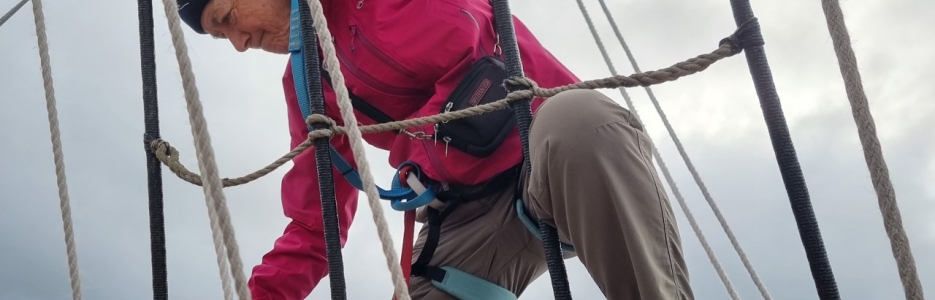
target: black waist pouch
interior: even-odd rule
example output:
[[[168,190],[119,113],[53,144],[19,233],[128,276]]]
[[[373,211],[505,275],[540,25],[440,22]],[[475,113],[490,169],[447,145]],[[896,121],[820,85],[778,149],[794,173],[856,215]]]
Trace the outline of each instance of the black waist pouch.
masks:
[[[444,141],[447,147],[452,147],[463,152],[479,158],[486,157],[492,154],[515,128],[516,124],[512,109],[509,108],[435,124],[435,138]],[[454,110],[458,110],[489,103],[505,98],[508,92],[502,85],[508,74],[504,63],[495,57],[484,57],[473,65],[458,85],[449,96],[441,111],[442,113]]]

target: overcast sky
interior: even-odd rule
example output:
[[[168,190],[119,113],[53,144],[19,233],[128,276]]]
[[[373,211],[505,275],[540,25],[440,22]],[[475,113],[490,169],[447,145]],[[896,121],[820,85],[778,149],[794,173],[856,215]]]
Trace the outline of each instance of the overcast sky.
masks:
[[[138,36],[137,8],[134,1],[46,1],[45,10],[85,299],[143,299],[152,298]],[[843,299],[899,299],[903,294],[819,2],[795,0],[754,2],[765,37],[767,53]],[[653,88],[667,115],[757,271],[775,299],[817,299],[816,293],[743,55],[717,63],[704,72]],[[935,1],[892,0],[883,2],[847,1],[843,3],[867,92],[923,285],[932,298],[935,293],[935,162],[934,114],[935,46],[933,36]],[[71,295],[31,5],[27,6],[0,28],[0,180],[0,299],[68,299]],[[237,53],[228,42],[195,35],[185,30],[222,177],[239,176],[260,168],[289,150],[281,77],[288,58],[256,51]],[[642,70],[656,69],[710,51],[735,28],[727,0],[637,1],[607,1]],[[222,299],[202,189],[179,180],[164,168],[170,299]],[[573,0],[513,0],[513,11],[531,27],[545,46],[582,78],[591,79],[610,75]],[[249,185],[225,190],[247,274],[277,238],[288,220],[282,216],[278,186],[287,166]],[[644,91],[631,88],[636,107],[724,267],[743,299],[758,299],[758,293],[688,173]],[[197,165],[176,62],[161,5],[157,0],[155,33],[162,136],[181,151],[183,163],[195,170]],[[344,254],[349,299],[389,299],[392,289],[368,206],[362,202]],[[697,299],[729,299],[724,288],[673,198]],[[633,73],[596,0],[587,4],[620,73]],[[566,261],[575,299],[601,299],[601,295],[577,259]],[[391,175],[386,152],[367,149],[377,182],[386,186]],[[520,299],[552,299],[547,273],[533,284]],[[398,252],[402,236],[402,215],[385,206]],[[309,298],[330,298],[326,277]],[[0,0],[3,13],[19,1]],[[623,104],[618,91],[603,91]]]

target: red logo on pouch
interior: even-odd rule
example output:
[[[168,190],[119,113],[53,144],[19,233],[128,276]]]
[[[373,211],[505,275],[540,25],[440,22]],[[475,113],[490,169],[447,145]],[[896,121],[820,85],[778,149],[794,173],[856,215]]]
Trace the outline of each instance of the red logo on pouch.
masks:
[[[471,98],[469,102],[472,106],[474,106],[478,105],[483,96],[487,91],[491,85],[493,83],[488,79],[484,79],[479,86],[475,91]]]

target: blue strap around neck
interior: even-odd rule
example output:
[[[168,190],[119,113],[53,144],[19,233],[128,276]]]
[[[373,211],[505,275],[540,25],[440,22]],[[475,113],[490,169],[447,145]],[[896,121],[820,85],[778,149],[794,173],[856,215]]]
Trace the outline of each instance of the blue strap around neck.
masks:
[[[301,17],[298,7],[298,0],[291,0],[289,51],[294,84],[299,106],[303,116],[303,120],[312,114],[309,92],[307,88],[307,77],[303,52],[304,48],[301,24]],[[418,196],[411,188],[402,187],[398,170],[392,182],[390,191],[377,186],[380,198],[392,201],[391,205],[395,210],[402,211],[413,209],[426,205],[435,198],[434,190],[430,189]],[[347,180],[358,190],[363,190],[363,185],[359,174],[331,144],[330,146],[332,163]],[[310,131],[314,129],[311,125],[307,125]]]

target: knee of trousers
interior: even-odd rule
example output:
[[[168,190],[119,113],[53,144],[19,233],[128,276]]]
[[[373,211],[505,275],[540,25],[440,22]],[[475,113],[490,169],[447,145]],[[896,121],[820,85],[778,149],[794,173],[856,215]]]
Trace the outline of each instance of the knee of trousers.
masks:
[[[587,89],[568,90],[549,98],[538,108],[531,130],[543,133],[549,133],[550,138],[556,138],[555,133],[565,137],[580,135],[574,139],[589,138],[595,129],[600,126],[613,123],[624,122],[638,130],[643,130],[642,125],[631,112],[600,92]]]

